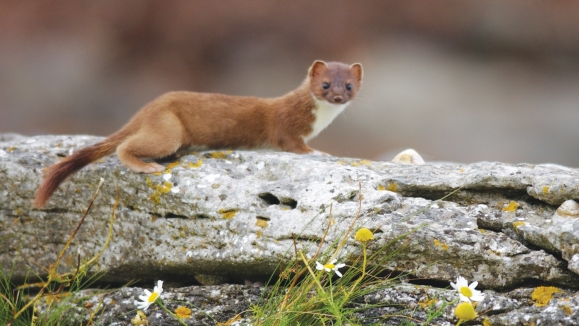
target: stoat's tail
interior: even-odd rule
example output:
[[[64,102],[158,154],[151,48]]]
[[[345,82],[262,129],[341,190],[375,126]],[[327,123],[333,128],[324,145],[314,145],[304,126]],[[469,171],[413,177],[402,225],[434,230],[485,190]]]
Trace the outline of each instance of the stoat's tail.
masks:
[[[45,169],[43,173],[44,179],[38,190],[33,206],[37,208],[41,208],[51,196],[58,187],[66,178],[92,162],[114,152],[119,144],[128,136],[128,132],[122,129],[101,142],[77,151],[60,162]]]

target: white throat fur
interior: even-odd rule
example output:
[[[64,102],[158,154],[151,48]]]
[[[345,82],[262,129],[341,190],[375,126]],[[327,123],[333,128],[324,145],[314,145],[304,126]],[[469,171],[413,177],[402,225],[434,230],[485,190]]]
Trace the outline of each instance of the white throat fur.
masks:
[[[313,129],[311,133],[304,137],[304,139],[306,142],[315,137],[329,125],[335,118],[338,115],[349,105],[349,102],[342,104],[334,104],[324,100],[320,100],[314,97],[314,100],[316,104],[316,108],[311,111],[315,117],[315,121],[313,125]]]

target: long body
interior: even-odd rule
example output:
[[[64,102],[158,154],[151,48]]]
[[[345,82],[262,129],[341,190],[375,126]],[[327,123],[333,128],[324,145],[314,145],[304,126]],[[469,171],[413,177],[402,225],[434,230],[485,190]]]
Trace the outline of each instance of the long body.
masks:
[[[165,167],[155,162],[144,162],[142,158],[155,159],[168,156],[183,148],[190,147],[218,149],[223,148],[272,148],[301,154],[313,152],[305,143],[324,129],[350,102],[356,95],[361,86],[362,78],[362,68],[360,64],[347,65],[342,63],[315,61],[303,83],[295,90],[277,98],[260,98],[189,92],[170,92],[162,95],[145,106],[121,129],[101,142],[75,152],[60,162],[45,169],[44,179],[37,193],[34,206],[41,208],[61,183],[69,176],[95,160],[116,152],[121,162],[135,172],[151,173],[163,171]]]

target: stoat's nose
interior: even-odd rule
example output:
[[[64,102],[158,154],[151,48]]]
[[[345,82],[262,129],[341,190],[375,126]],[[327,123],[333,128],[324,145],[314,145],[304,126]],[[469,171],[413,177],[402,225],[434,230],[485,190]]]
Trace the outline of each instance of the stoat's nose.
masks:
[[[343,97],[339,96],[334,96],[333,99],[334,102],[337,103],[342,103],[344,101]]]

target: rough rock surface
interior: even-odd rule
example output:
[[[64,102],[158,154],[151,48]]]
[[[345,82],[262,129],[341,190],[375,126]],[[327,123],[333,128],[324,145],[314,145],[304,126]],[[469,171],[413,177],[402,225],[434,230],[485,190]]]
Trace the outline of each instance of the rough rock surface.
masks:
[[[31,204],[41,178],[41,170],[77,148],[94,143],[101,138],[85,136],[53,136],[31,137],[4,134],[0,139],[0,266],[7,272],[14,266],[13,280],[20,282],[32,272],[44,275],[42,267],[52,264],[88,204],[101,177],[105,182],[90,212],[60,266],[62,272],[74,269],[78,256],[87,260],[105,244],[112,207],[118,193],[120,197],[112,240],[96,267],[106,273],[102,281],[123,282],[134,279],[150,282],[159,278],[193,285],[193,276],[215,276],[237,281],[245,279],[265,280],[281,262],[294,256],[294,240],[298,249],[312,255],[330,224],[323,248],[338,241],[361,210],[355,228],[366,227],[377,231],[368,249],[372,252],[406,234],[382,253],[382,258],[395,251],[397,257],[383,262],[383,268],[409,272],[415,277],[446,284],[460,274],[470,280],[477,280],[482,288],[502,291],[521,286],[548,284],[570,289],[579,288],[579,214],[576,201],[579,197],[579,170],[548,164],[543,165],[488,163],[461,165],[427,165],[414,166],[354,159],[315,156],[263,151],[197,152],[166,163],[168,170],[158,175],[135,174],[122,166],[114,155],[85,168],[62,185],[42,210],[31,209]],[[338,258],[350,263],[361,255],[361,247],[350,237]],[[457,192],[442,201],[437,200],[460,188]]]
[[[410,320],[419,325],[428,321],[428,325],[451,326],[457,324],[453,313],[458,297],[457,291],[426,286],[403,284],[394,284],[384,289],[364,296],[355,301],[357,305],[372,305],[373,307],[360,312],[357,317],[366,324],[404,325]],[[250,306],[263,303],[263,288],[228,284],[216,286],[196,286],[168,289],[161,296],[166,307],[172,311],[182,305],[191,308],[191,317],[183,320],[189,325],[214,325],[218,322],[225,323],[230,320],[232,325],[250,325]],[[554,295],[545,306],[539,306],[532,298],[533,288],[523,288],[501,294],[490,290],[485,291],[485,299],[477,305],[476,310],[480,317],[476,320],[478,325],[486,320],[491,325],[576,325],[579,320],[579,294],[562,290]],[[116,291],[85,290],[75,294],[74,307],[69,313],[68,317],[78,322],[87,320],[89,315],[98,309],[96,323],[106,321],[106,325],[127,325],[136,314],[134,302],[145,289],[134,287],[126,287]],[[150,325],[178,325],[180,324],[154,304],[145,312]],[[41,311],[45,309],[46,305],[40,305]]]

